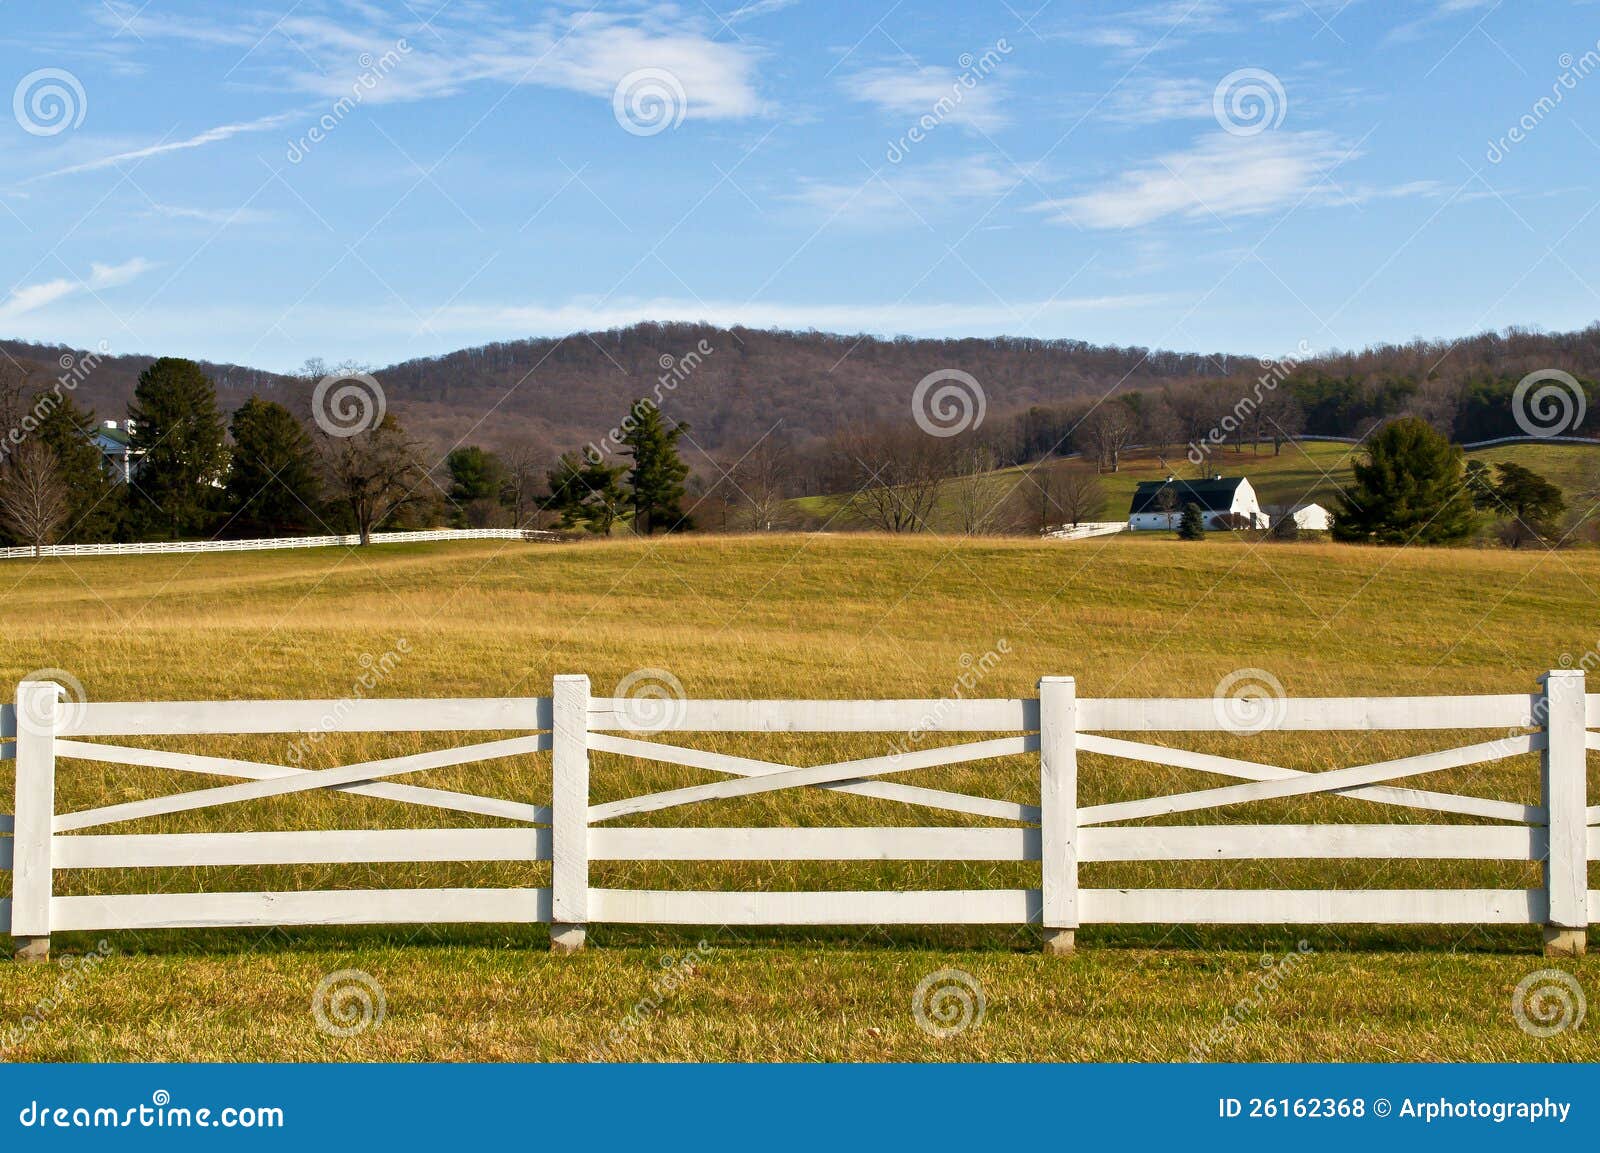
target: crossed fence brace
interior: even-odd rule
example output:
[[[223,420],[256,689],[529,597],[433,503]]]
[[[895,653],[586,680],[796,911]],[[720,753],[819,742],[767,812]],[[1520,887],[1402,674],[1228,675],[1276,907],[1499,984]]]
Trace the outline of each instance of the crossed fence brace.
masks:
[[[1538,729],[1472,745],[1318,773],[1100,735],[1094,731],[1213,729],[1191,701],[1079,701],[1072,678],[1043,678],[1037,701],[962,701],[945,722],[928,726],[928,702],[682,702],[682,715],[655,726],[629,723],[626,702],[591,697],[586,676],[558,676],[551,699],[450,702],[367,701],[357,731],[549,729],[531,734],[322,770],[75,740],[82,735],[309,731],[306,718],[326,702],[250,702],[74,706],[63,719],[59,686],[43,681],[19,685],[14,721],[17,791],[12,836],[13,895],[6,909],[19,957],[47,957],[51,929],[418,919],[547,921],[557,951],[580,949],[591,919],[682,923],[1016,922],[1040,923],[1050,951],[1070,952],[1080,921],[1487,920],[1544,924],[1550,951],[1582,952],[1596,895],[1587,890],[1591,843],[1600,839],[1600,807],[1586,809],[1585,750],[1600,748],[1600,733],[1588,732],[1583,672],[1558,669],[1532,697],[1407,699],[1451,719]],[[1319,856],[1410,855],[1544,861],[1544,890],[1334,891],[1081,890],[1079,861]],[[1040,889],[923,893],[646,893],[590,888],[590,859],[765,859],[775,853],[789,859],[983,859],[1040,861]],[[79,897],[54,896],[53,869],[164,865],[487,859],[552,861],[550,890],[410,890]],[[67,836],[112,823],[324,789],[517,822],[524,828]],[[1020,823],[1014,829],[620,829],[606,826],[619,817],[794,788],[816,788]],[[948,731],[1030,728],[1034,732],[802,768],[620,735],[616,731],[892,731],[920,709],[923,727]],[[1114,826],[1122,822],[1318,793],[1505,822],[1494,826]],[[53,811],[56,760],[77,759],[241,778],[241,782],[67,813]],[[1076,800],[1079,751],[1226,776],[1244,783],[1080,808]],[[394,782],[400,775],[551,750],[553,802],[548,806]],[[884,778],[924,769],[1038,752],[1039,806],[918,786]],[[1535,751],[1542,754],[1542,804],[1535,805],[1423,790],[1387,783]],[[598,804],[589,802],[590,751],[658,761],[725,774],[729,779]],[[1381,713],[1379,727],[1461,728],[1376,708],[1405,701],[1288,701],[1277,728],[1350,728]]]

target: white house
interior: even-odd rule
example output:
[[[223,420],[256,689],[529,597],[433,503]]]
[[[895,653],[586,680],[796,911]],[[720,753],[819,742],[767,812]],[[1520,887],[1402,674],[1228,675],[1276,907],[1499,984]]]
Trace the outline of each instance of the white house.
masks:
[[[1200,508],[1207,529],[1222,529],[1242,526],[1266,528],[1269,518],[1262,512],[1255,492],[1246,478],[1226,478],[1217,475],[1204,480],[1186,480],[1169,477],[1162,481],[1139,482],[1130,509],[1128,521],[1129,528],[1136,531],[1171,530],[1179,527],[1185,506],[1193,504]]]
[[[102,455],[108,472],[118,483],[128,483],[143,451],[133,449],[131,444],[132,420],[125,422],[125,427],[119,427],[118,421],[106,420],[91,435],[92,442]]]
[[[1332,518],[1330,513],[1325,507],[1315,503],[1307,503],[1291,510],[1286,515],[1292,516],[1297,527],[1303,531],[1330,531]]]

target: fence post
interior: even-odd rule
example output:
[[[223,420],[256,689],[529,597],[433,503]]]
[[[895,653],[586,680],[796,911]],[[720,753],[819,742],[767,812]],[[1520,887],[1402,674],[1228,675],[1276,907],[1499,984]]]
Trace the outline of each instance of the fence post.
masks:
[[[55,794],[55,734],[59,702],[65,692],[59,684],[46,681],[26,681],[19,683],[16,699],[15,802],[13,841],[13,890],[10,931],[18,960],[48,961],[50,945],[50,907],[53,888],[53,869],[51,857]]]
[[[1549,909],[1544,932],[1545,955],[1581,955],[1586,951],[1588,870],[1586,802],[1586,716],[1585,675],[1582,669],[1551,670],[1543,677],[1546,745],[1541,757],[1542,799],[1548,814],[1548,852],[1544,867]]]
[[[1044,677],[1039,681],[1040,727],[1040,829],[1044,950],[1059,955],[1073,953],[1078,922],[1077,777],[1075,679],[1070,677]]]
[[[558,953],[573,953],[582,949],[586,939],[589,859],[588,840],[589,774],[587,747],[590,684],[587,675],[559,675],[554,678],[552,740],[552,904],[551,949]]]

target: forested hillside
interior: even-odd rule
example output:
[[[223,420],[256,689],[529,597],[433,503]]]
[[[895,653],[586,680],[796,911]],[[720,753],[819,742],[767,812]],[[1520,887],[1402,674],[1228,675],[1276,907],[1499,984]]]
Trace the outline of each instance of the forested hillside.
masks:
[[[1401,412],[1418,414],[1459,441],[1514,434],[1508,399],[1517,381],[1531,371],[1561,368],[1587,383],[1600,376],[1600,325],[1561,335],[1517,330],[1309,357],[1293,354],[1271,363],[1224,353],[1187,353],[1017,338],[934,340],[645,324],[618,330],[493,344],[374,369],[390,405],[414,435],[442,448],[463,440],[496,448],[520,447],[551,454],[598,439],[639,396],[661,395],[663,412],[692,426],[694,442],[711,454],[739,453],[779,421],[799,447],[867,423],[906,423],[915,384],[930,372],[955,368],[977,379],[1001,457],[1025,459],[1059,444],[1080,418],[1084,404],[1114,391],[1139,394],[1134,438],[1186,442],[1259,387],[1264,372],[1277,373],[1272,391],[1295,398],[1288,421],[1299,432],[1357,436],[1375,420]],[[101,357],[76,389],[77,399],[102,417],[121,418],[150,354]],[[257,393],[302,409],[310,381],[236,365],[204,364],[226,412]],[[27,366],[42,383],[60,374],[59,357],[79,350],[4,340],[0,352]],[[1600,429],[1600,405],[1589,405],[1583,434]]]

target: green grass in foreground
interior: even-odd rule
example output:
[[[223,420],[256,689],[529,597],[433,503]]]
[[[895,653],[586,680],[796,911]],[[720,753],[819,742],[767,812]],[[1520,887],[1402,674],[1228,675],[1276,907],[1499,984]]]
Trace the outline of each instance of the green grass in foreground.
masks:
[[[1042,673],[1074,673],[1084,695],[1208,695],[1222,676],[1244,666],[1266,669],[1299,695],[1531,691],[1537,672],[1579,660],[1596,642],[1600,555],[1257,545],[1215,536],[1199,544],[1111,538],[1074,544],[844,536],[669,540],[560,547],[495,544],[33,562],[0,566],[0,684],[47,666],[70,671],[96,700],[346,696],[365,669],[362,657],[408,648],[375,696],[542,695],[555,672],[587,671],[600,695],[638,667],[669,669],[693,696],[938,697],[952,692],[977,655],[1009,647],[976,694],[1027,696]],[[575,1059],[601,1052],[617,1059],[1183,1059],[1234,1014],[1210,1059],[1600,1059],[1593,1025],[1541,1042],[1518,1030],[1509,1003],[1518,980],[1542,967],[1535,929],[1087,928],[1079,957],[1046,960],[1028,930],[595,930],[596,949],[576,959],[546,957],[540,929],[488,927],[107,934],[113,955],[63,995],[60,968],[0,964],[0,1035],[45,1003],[45,1023],[6,1055],[20,1059]],[[1538,872],[1525,864],[1289,862],[1085,866],[1084,884],[1301,887],[1534,886]],[[1025,865],[596,865],[596,885],[697,888],[1006,887],[1035,883]],[[58,873],[61,893],[543,883],[545,866],[398,866]],[[109,831],[426,826],[452,823],[451,815],[345,796],[305,796],[144,821]],[[925,824],[958,819],[878,801],[812,793],[781,793],[646,816],[662,824]],[[1350,733],[1171,742],[1319,771],[1474,739],[1467,734]],[[343,1040],[318,1031],[310,1009],[317,981],[334,969],[363,969],[384,986],[389,1011],[383,1025]],[[917,982],[949,966],[981,979],[988,1006],[983,1024],[943,1043],[923,1034],[910,1013]],[[194,788],[195,777],[74,762],[59,774],[62,809]],[[892,736],[765,737],[721,734],[693,744],[802,764],[880,751]],[[419,774],[414,782],[537,801],[548,800],[548,756]],[[1198,788],[1198,775],[1084,756],[1080,784],[1085,803]],[[1335,798],[1276,802],[1189,819],[1259,821],[1428,821],[1427,814]],[[1031,800],[1038,769],[1014,758],[913,774],[918,783]],[[1427,778],[1426,786],[1521,800],[1538,795],[1533,757]],[[706,780],[694,771],[596,756],[596,800]],[[311,747],[306,763],[318,767],[453,743],[451,735],[334,738]],[[664,968],[705,937],[710,955],[658,1008],[630,1016]],[[287,757],[287,738],[263,737],[149,742],[271,761]],[[1262,954],[1281,955],[1303,937],[1313,952],[1262,993]],[[1600,965],[1563,961],[1593,995]],[[9,763],[0,768],[0,811],[9,811]],[[100,938],[80,935],[57,945],[83,951]]]

